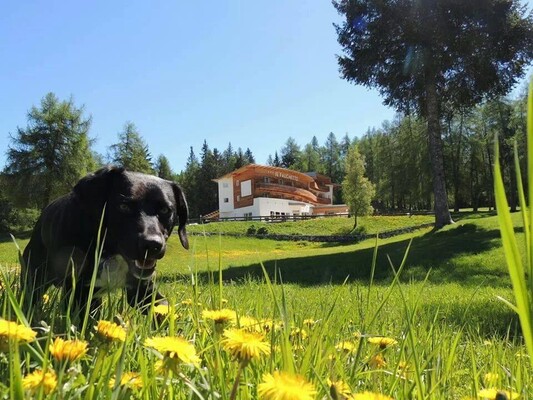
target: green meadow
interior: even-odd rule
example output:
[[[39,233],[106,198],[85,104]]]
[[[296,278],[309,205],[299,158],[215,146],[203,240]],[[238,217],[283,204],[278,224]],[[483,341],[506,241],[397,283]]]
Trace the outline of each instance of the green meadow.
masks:
[[[191,250],[182,249],[175,235],[169,240],[167,256],[158,263],[158,281],[173,306],[161,317],[154,308],[148,317],[126,306],[120,293],[106,298],[99,318],[123,322],[127,332],[125,342],[105,346],[90,323],[85,331],[61,312],[56,291],[51,290],[44,321],[37,328],[37,339],[0,357],[0,392],[6,399],[32,395],[37,398],[156,398],[255,399],[268,374],[280,370],[305,382],[299,400],[311,386],[313,398],[374,398],[369,392],[393,398],[438,399],[491,398],[496,387],[502,395],[533,399],[533,377],[516,315],[501,299],[514,300],[502,247],[497,217],[488,213],[462,213],[455,216],[457,223],[436,232],[428,228],[386,239],[375,238],[352,244],[317,243],[202,234],[221,232],[246,232],[246,223],[227,222],[189,227]],[[245,364],[228,348],[226,335],[231,327],[247,328],[268,344],[270,351]],[[148,347],[146,338],[180,336],[193,345],[200,361],[169,366],[169,353]],[[325,219],[268,225],[268,231],[317,233],[330,223],[334,232],[350,228],[351,219]],[[50,344],[58,337],[87,341],[87,353],[78,360],[59,361],[50,354]],[[16,287],[17,253],[15,244],[6,236],[0,244],[0,261],[6,286]],[[44,364],[54,369],[57,384],[52,391],[29,389],[27,375]],[[360,219],[368,234],[390,230],[392,226],[410,226],[411,216]],[[5,289],[0,295],[0,306],[5,319],[14,320],[17,312],[16,295]],[[210,320],[205,310],[231,309],[237,318],[218,324]],[[523,230],[519,214],[513,214],[516,238],[523,244]],[[371,343],[373,337],[393,338],[393,344],[381,346]],[[139,386],[122,379],[129,372],[138,374]],[[20,367],[10,367],[15,352],[20,352]],[[23,248],[28,240],[21,237],[16,243]]]

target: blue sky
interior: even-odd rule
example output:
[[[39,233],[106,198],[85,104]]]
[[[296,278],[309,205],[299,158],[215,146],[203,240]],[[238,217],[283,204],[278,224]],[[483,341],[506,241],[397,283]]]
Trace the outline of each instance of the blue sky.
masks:
[[[217,1],[204,2],[99,0],[86,2],[46,0],[4,1],[0,18],[0,168],[4,165],[9,136],[18,126],[25,127],[27,110],[51,90],[63,100],[73,95],[76,104],[84,106],[93,119],[91,136],[96,138],[95,150],[105,154],[109,145],[113,144],[126,121],[134,122],[147,142],[154,158],[163,152],[176,172],[184,169],[190,146],[199,154],[203,141],[223,151],[230,141],[234,147],[250,148],[259,163],[265,163],[268,155],[281,148],[290,135],[303,147],[315,134],[322,145],[330,131],[340,140],[346,132],[352,137],[363,135],[369,127],[379,127],[383,121],[394,117],[394,111],[384,106],[378,92],[354,86],[339,78],[335,54],[341,54],[332,23],[341,21],[329,0]]]

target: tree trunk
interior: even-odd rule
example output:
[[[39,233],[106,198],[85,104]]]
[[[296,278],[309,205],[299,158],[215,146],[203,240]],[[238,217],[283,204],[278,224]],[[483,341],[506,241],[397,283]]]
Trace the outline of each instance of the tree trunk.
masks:
[[[460,122],[458,135],[457,140],[454,144],[455,144],[455,153],[453,170],[454,180],[454,211],[459,212],[460,207],[461,203],[460,194],[461,181],[460,170],[461,152],[461,148],[463,132],[464,113],[465,112],[461,111],[460,118]]]
[[[354,214],[354,225],[352,229],[353,232],[356,229],[358,221],[357,220],[357,216],[358,215]]]
[[[435,228],[438,229],[446,225],[454,222],[449,211],[445,181],[444,165],[443,160],[443,148],[440,128],[439,111],[435,79],[430,71],[426,76],[425,90],[426,89],[428,140],[433,180],[433,187],[435,207]]]

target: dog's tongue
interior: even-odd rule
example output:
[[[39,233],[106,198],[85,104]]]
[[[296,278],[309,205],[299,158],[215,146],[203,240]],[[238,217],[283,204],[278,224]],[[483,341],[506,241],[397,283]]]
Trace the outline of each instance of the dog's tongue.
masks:
[[[157,260],[153,260],[148,259],[144,260],[135,260],[135,264],[138,268],[143,269],[151,269],[155,267],[156,261]]]

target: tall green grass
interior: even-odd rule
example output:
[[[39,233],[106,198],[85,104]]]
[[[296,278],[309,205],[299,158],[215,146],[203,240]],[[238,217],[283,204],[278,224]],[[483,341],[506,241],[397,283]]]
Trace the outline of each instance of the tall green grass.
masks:
[[[520,251],[510,213],[503,182],[503,178],[499,162],[495,162],[495,193],[504,251],[514,291],[515,304],[507,303],[518,314],[525,343],[533,366],[533,245],[531,231],[533,224],[533,214],[530,209],[533,197],[533,79],[529,85],[527,119],[528,177],[528,200],[526,201],[517,153],[515,145],[515,166],[517,173],[518,190],[525,238],[525,263]],[[499,147],[496,139],[495,150],[495,159],[499,161]]]
[[[494,219],[471,220],[436,233],[428,233],[349,246],[320,247],[304,244],[280,244],[249,239],[198,238],[192,241],[192,254],[180,256],[178,266],[173,258],[161,264],[159,282],[163,293],[168,295],[171,307],[164,311],[152,307],[147,316],[128,307],[122,292],[105,298],[99,316],[120,323],[127,332],[124,342],[110,343],[96,333],[95,322],[87,313],[77,322],[62,310],[57,292],[52,290],[44,309],[44,321],[35,321],[31,328],[38,333],[36,340],[29,343],[8,342],[8,347],[2,346],[6,332],[0,331],[0,398],[75,399],[255,399],[259,397],[259,386],[268,374],[278,371],[299,376],[314,387],[317,399],[342,399],[368,391],[397,399],[438,399],[511,398],[510,392],[518,393],[521,399],[533,399],[533,376],[527,322],[531,327],[531,221],[521,192],[524,232],[516,234],[517,217],[506,213],[504,189],[496,181],[504,249],[509,261],[512,289],[499,269],[500,241],[494,234]],[[271,352],[245,365],[230,354],[224,344],[224,330],[239,328],[257,332],[269,346]],[[15,288],[18,277],[15,263],[0,265],[0,318],[28,326]],[[170,363],[168,354],[146,345],[146,339],[154,337],[181,337],[194,347],[200,363]],[[89,349],[84,357],[73,361],[57,360],[49,348],[57,337],[87,341]],[[47,394],[42,385],[33,391],[28,388],[28,376],[39,369],[53,371],[58,385]],[[235,311],[236,319],[216,325],[204,311],[223,308]],[[247,269],[253,261],[252,252],[260,273],[232,275],[236,259],[248,256],[240,266]],[[517,303],[510,309],[496,298],[510,298],[514,295]],[[121,380],[133,371],[141,384]],[[390,338],[388,346],[372,344],[379,337]],[[357,280],[347,280],[349,273],[359,273]],[[284,259],[272,258],[273,251],[279,251]],[[519,314],[520,330],[515,319],[515,311]],[[523,242],[527,248],[525,254],[520,248]],[[287,255],[301,250],[297,257]],[[181,273],[176,281],[177,267]]]

